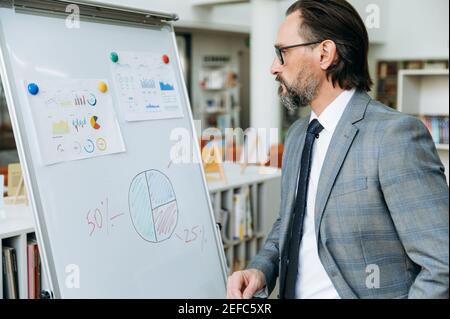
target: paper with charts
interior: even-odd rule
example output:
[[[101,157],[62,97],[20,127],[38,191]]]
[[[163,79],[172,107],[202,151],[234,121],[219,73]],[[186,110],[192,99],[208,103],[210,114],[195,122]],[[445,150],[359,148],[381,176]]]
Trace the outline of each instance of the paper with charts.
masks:
[[[119,102],[124,112],[124,116],[127,121],[141,121],[184,117],[180,103],[180,88],[177,87],[174,66],[169,57],[162,54],[158,54],[146,52],[136,53],[137,52],[116,52],[119,61],[111,63],[111,69],[113,76],[116,91]],[[167,59],[165,62],[163,56]]]
[[[59,79],[54,81],[40,81],[35,83],[39,88],[37,95],[27,94],[31,107],[41,155],[45,165],[84,159],[126,151],[112,102],[111,94],[108,89],[108,83],[104,80],[75,80]],[[103,93],[99,88],[103,84]]]

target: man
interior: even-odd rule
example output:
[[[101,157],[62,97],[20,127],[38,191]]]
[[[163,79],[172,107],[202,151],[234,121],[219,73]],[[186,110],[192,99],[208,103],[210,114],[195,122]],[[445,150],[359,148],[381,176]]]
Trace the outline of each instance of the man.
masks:
[[[278,275],[280,286],[278,298],[448,298],[449,284],[449,223],[448,188],[443,168],[430,135],[424,125],[416,118],[399,113],[372,100],[367,94],[372,84],[368,70],[368,36],[363,21],[353,7],[344,0],[302,0],[294,3],[288,10],[278,34],[276,47],[277,57],[272,64],[272,73],[280,83],[280,98],[289,109],[309,105],[312,110],[311,116],[297,121],[289,130],[283,162],[281,212],[264,246],[246,270],[234,273],[228,280],[228,298],[267,297],[274,288]]]

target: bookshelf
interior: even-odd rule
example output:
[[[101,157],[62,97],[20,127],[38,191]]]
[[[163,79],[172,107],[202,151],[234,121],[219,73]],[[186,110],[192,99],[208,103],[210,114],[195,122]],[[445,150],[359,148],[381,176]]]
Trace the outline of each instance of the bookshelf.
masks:
[[[249,166],[241,176],[239,164],[223,163],[227,178],[227,183],[221,182],[209,183],[209,189],[216,221],[220,223],[226,221],[222,226],[222,238],[224,242],[224,248],[227,261],[229,274],[238,270],[244,269],[261,248],[278,215],[281,192],[281,170],[269,167]],[[241,237],[236,234],[237,213],[236,212],[236,195],[241,193],[248,191],[248,197],[251,216],[252,228],[252,234]],[[226,211],[225,215],[229,217],[223,218],[223,211]]]
[[[449,154],[448,131],[449,107],[449,69],[420,69],[418,70],[400,70],[398,76],[398,110],[402,112],[416,116],[423,120],[426,125],[429,129],[435,143],[440,157],[446,169],[447,183],[449,180]]]
[[[19,298],[24,299],[28,299],[28,281],[27,258],[27,245],[30,240],[35,240],[35,233],[34,222],[32,214],[31,207],[22,204],[20,205],[6,205],[5,208],[4,215],[0,217],[0,247],[1,251],[5,247],[10,247],[15,249],[17,260],[17,280],[18,284]],[[3,293],[3,279],[0,282],[0,299],[4,298]],[[46,283],[45,274],[42,274],[43,287],[49,287]],[[4,265],[2,261],[0,264],[0,272],[3,277],[3,269]]]
[[[399,73],[402,70],[409,70],[409,72],[428,72],[432,73],[439,70],[448,69],[448,60],[381,60],[377,62],[376,71],[373,75],[374,79],[376,79],[375,94],[375,99],[384,104],[394,109],[398,109]],[[308,108],[301,108],[295,112],[288,111],[283,106],[282,129],[282,140],[284,141],[285,136],[290,126],[298,119],[307,116]]]
[[[227,183],[217,182],[208,184],[209,191],[213,205],[214,214],[219,223],[220,210],[227,209],[230,213],[227,224],[222,227],[222,238],[231,238],[232,225],[235,221],[233,215],[233,194],[247,187],[250,191],[253,225],[253,236],[240,239],[224,240],[224,249],[228,262],[229,272],[244,268],[252,257],[256,254],[263,244],[266,237],[278,215],[281,191],[280,187],[281,179],[281,170],[267,167],[261,167],[249,166],[241,176],[239,164],[223,163],[227,177]],[[24,299],[28,298],[27,251],[27,242],[35,237],[34,221],[31,207],[23,205],[6,205],[5,216],[0,215],[0,246],[9,246],[14,248],[17,254],[19,293],[20,298]],[[49,286],[44,272],[42,278],[42,285],[44,289]],[[3,281],[0,279],[0,299],[3,299]],[[2,263],[0,263],[0,273],[3,274]],[[223,233],[228,230],[227,234]]]
[[[240,127],[239,85],[238,80],[238,72],[232,65],[230,56],[212,55],[204,55],[202,61],[202,68],[199,75],[201,96],[200,112],[205,127],[218,127],[223,133],[225,128],[230,127]]]
[[[377,79],[376,88],[376,99],[386,105],[395,109],[398,109],[399,75],[400,70],[409,70],[412,72],[418,71],[419,73],[424,72],[444,69],[448,69],[448,60],[395,60],[391,61],[379,61],[377,65],[376,81]]]

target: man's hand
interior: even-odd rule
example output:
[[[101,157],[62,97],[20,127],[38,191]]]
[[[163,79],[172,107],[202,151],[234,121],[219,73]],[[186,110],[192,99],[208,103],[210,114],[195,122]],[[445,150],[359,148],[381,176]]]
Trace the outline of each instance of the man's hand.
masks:
[[[255,269],[246,270],[235,272],[228,278],[227,287],[227,299],[249,299],[253,297],[259,290],[263,289],[266,285],[264,273],[259,270]]]

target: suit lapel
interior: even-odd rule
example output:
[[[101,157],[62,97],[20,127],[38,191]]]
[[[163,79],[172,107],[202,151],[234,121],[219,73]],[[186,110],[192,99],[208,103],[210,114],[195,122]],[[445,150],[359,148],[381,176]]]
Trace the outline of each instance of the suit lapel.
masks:
[[[354,140],[358,132],[358,128],[354,124],[363,119],[367,106],[372,99],[366,93],[360,92],[356,92],[347,107],[334,133],[326,155],[319,180],[316,202],[315,212],[316,238],[319,239],[319,233],[320,225],[325,208],[337,177]]]

